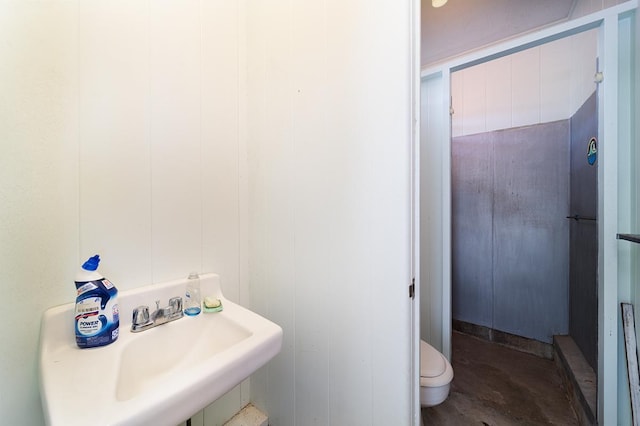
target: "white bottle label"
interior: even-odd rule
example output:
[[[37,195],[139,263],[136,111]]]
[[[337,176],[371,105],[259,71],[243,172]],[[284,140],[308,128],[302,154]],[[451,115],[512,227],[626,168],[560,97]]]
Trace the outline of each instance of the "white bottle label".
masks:
[[[102,328],[102,323],[100,320],[98,315],[92,315],[80,318],[78,321],[77,328],[79,333],[85,336],[91,336],[97,334]]]
[[[82,294],[95,289],[99,287],[94,283],[95,282],[90,281],[77,288],[77,294],[78,296]]]
[[[90,297],[80,301],[76,303],[76,312],[75,310],[76,317],[80,316],[95,315],[99,314],[101,299],[100,297]]]
[[[75,319],[76,343],[81,348],[88,348],[102,346],[109,344],[116,340],[118,336],[119,318],[119,309],[117,301],[117,291],[112,283],[104,277],[90,282],[76,281],[79,295],[76,300]]]

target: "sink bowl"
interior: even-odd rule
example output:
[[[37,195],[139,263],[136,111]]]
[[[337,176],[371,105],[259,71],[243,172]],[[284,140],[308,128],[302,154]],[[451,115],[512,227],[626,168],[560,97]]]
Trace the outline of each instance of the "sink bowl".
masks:
[[[186,287],[186,279],[119,292],[120,332],[118,340],[108,346],[86,349],[76,347],[73,323],[75,304],[68,304],[51,308],[44,313],[41,326],[39,364],[41,398],[47,424],[68,426],[92,424],[111,425],[160,425],[175,426],[217,399],[265,364],[280,351],[282,342],[282,329],[270,321],[224,298],[220,290],[219,277],[214,274],[201,275],[201,294],[217,297],[222,301],[224,309],[216,313],[202,313],[194,318],[189,316],[137,333],[130,332],[132,312],[139,305],[155,306],[155,300],[160,300],[162,305],[166,305],[170,297],[184,295]]]

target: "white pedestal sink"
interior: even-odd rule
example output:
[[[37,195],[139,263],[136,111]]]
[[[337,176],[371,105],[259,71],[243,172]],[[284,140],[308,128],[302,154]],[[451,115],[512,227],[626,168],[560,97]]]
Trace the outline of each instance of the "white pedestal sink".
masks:
[[[157,299],[165,306],[171,296],[184,296],[187,279],[179,280],[120,292],[118,296],[120,315],[120,335],[117,341],[107,346],[82,350],[76,346],[74,330],[74,303],[67,304],[49,309],[43,314],[40,339],[40,391],[47,424],[66,426],[94,424],[107,425],[160,425],[175,426],[217,399],[265,364],[280,351],[282,342],[282,329],[270,321],[224,298],[220,290],[219,277],[214,274],[201,275],[202,294],[219,298],[223,304],[224,311],[183,318],[137,333],[130,332],[132,312],[138,305],[148,305],[153,310]]]

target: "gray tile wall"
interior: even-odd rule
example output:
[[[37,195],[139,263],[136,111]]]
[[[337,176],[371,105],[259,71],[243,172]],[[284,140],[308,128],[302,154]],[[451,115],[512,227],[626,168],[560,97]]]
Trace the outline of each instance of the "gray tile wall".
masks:
[[[568,300],[569,226],[566,218],[569,206],[569,119],[555,122],[454,138],[452,142],[452,181],[453,189],[452,212],[453,258],[453,318],[549,343],[554,334],[566,334],[568,330]]]
[[[597,257],[598,253],[597,222],[587,220],[576,221],[570,220],[570,285],[569,332],[593,369],[597,372],[597,336],[598,332],[597,319],[598,312],[597,293]],[[597,117],[597,100],[595,92],[574,115],[571,119],[571,171],[570,208],[571,215],[577,214],[583,217],[597,218],[597,162],[592,166],[587,163],[587,145],[591,137],[597,137],[598,128]]]

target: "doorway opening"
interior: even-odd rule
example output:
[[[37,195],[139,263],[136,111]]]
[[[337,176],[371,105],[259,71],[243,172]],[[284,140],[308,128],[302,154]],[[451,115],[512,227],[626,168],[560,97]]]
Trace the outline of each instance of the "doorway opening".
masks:
[[[617,358],[619,338],[616,333],[618,304],[618,254],[612,248],[615,244],[615,231],[618,226],[619,216],[617,180],[626,181],[628,173],[617,167],[619,149],[624,150],[626,145],[618,146],[618,134],[627,137],[625,115],[617,110],[627,111],[629,106],[625,103],[618,103],[618,92],[621,102],[627,102],[629,98],[622,87],[628,87],[629,65],[618,54],[619,48],[629,50],[626,28],[635,8],[635,4],[626,4],[610,8],[579,21],[562,24],[423,69],[422,73],[421,92],[420,173],[420,215],[421,337],[431,343],[446,356],[451,357],[452,292],[451,185],[451,139],[452,131],[449,113],[452,75],[461,70],[572,35],[595,29],[598,33],[599,72],[610,75],[625,75],[624,79],[609,78],[599,85],[599,91],[609,95],[596,97],[599,122],[598,139],[608,141],[604,149],[599,145],[600,156],[597,170],[598,202],[596,226],[598,230],[598,341],[597,368],[598,372],[597,415],[600,421],[613,421],[617,416],[618,396],[623,399],[629,395],[617,392],[618,374]],[[577,213],[568,212],[566,216],[573,217]],[[434,206],[428,203],[437,200]],[[623,269],[621,277],[626,277]]]
[[[598,233],[598,339],[597,414],[598,422],[615,424],[630,417],[628,393],[621,387],[624,367],[619,365],[620,343],[618,332],[620,298],[630,298],[633,269],[626,253],[619,255],[616,233],[618,229],[631,229],[633,208],[629,209],[628,189],[634,190],[632,166],[626,163],[635,155],[631,145],[634,92],[633,83],[636,79],[632,64],[634,41],[632,29],[636,26],[635,16],[636,0],[611,7],[576,20],[562,23],[423,68],[421,73],[419,171],[420,250],[419,263],[420,336],[450,359],[451,353],[452,295],[451,198],[451,134],[450,111],[451,77],[454,72],[555,40],[593,29],[598,30],[598,71],[606,77],[598,86],[598,165],[597,170],[598,194],[597,225]]]
[[[573,378],[586,366],[592,370],[586,379],[569,385],[580,390],[578,383],[589,383],[591,389],[585,389],[589,418],[595,420],[597,355],[597,202],[597,161],[588,156],[590,140],[597,141],[598,123],[595,76],[597,69],[597,30],[589,30],[451,73],[451,121],[452,329],[550,359],[554,357],[554,336],[561,336],[580,350],[565,358],[581,357],[580,369],[568,364],[567,378]],[[574,403],[585,399],[581,393]]]

